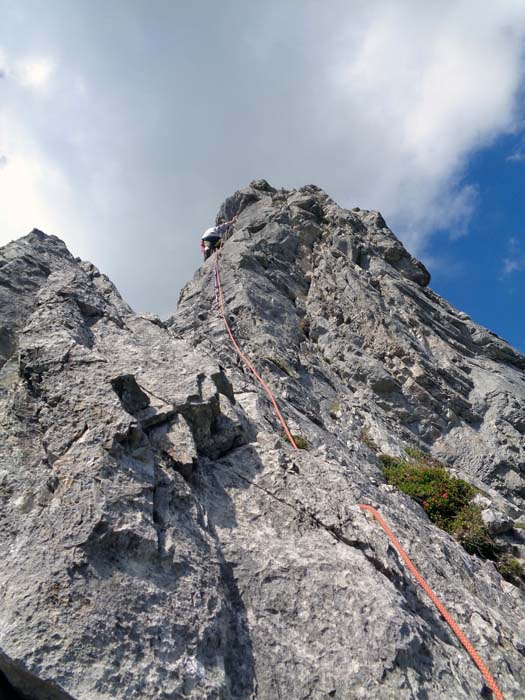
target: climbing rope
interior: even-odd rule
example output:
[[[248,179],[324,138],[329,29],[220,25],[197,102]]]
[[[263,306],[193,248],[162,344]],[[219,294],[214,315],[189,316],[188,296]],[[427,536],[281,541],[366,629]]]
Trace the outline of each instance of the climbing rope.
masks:
[[[358,504],[361,509],[370,513],[382,528],[398,553],[418,583],[433,602],[437,609],[468,653],[482,675],[494,695],[494,700],[504,700],[504,697],[493,677],[467,637],[455,620],[422,576],[384,519],[374,507],[364,504]],[[226,330],[238,355],[247,366],[268,395],[293,449],[298,450],[297,445],[278,406],[277,402],[272,392],[248,358],[244,355],[235,339],[228,322],[226,315],[219,266],[219,259],[220,249],[214,255],[214,271],[216,295],[219,303],[220,311]]]
[[[416,580],[430,598],[442,616],[471,657],[483,676],[488,685],[494,694],[495,700],[505,700],[493,677],[467,637],[449,612],[436,595],[422,576],[405,551],[384,519],[375,508],[369,505],[359,504],[360,508],[371,513],[383,529],[397,551]]]
[[[215,254],[215,260],[214,267],[216,287],[220,310],[222,318],[229,336],[236,351],[266,392],[285,431],[287,438],[294,449],[298,449],[297,445],[282,415],[275,398],[269,387],[262,378],[248,358],[244,355],[236,341],[231,330],[226,316],[219,268],[218,264],[219,254],[219,250]]]

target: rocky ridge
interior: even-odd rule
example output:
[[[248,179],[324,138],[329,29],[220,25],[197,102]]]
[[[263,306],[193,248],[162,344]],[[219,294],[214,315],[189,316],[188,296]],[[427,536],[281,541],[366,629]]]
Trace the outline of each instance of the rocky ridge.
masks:
[[[377,506],[431,585],[467,633],[508,698],[518,698],[525,681],[524,591],[503,579],[492,562],[467,554],[454,538],[431,524],[421,506],[386,483],[375,452],[402,454],[406,447],[423,448],[480,489],[485,521],[513,555],[525,561],[524,513],[525,483],[525,357],[431,292],[428,271],[404,249],[377,212],[341,209],[316,186],[277,191],[261,179],[225,200],[217,221],[239,216],[219,259],[229,320],[239,342],[273,389],[293,432],[305,438],[309,450],[291,451],[270,404],[229,344],[215,299],[212,260],[205,262],[182,292],[176,314],[166,322],[131,311],[110,281],[91,264],[73,258],[59,240],[36,231],[0,250],[0,551],[4,564],[0,576],[0,690],[14,698],[37,700],[181,699],[204,700],[479,698],[483,684],[480,674],[398,558],[382,531],[359,509],[359,502]]]

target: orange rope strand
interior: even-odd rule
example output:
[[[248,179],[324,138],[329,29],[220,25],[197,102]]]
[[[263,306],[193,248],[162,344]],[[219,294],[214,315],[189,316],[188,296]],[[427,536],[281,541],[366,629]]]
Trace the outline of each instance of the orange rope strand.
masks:
[[[218,263],[219,252],[215,253],[215,272],[218,291],[218,297],[222,318],[229,336],[237,353],[248,367],[252,373],[256,378],[267,394],[284,429],[290,443],[294,449],[298,449],[297,445],[289,429],[285,420],[282,415],[275,398],[269,387],[262,378],[248,358],[242,352],[234,337],[227,320],[225,312],[222,287]]]
[[[371,513],[383,529],[397,551],[416,580],[430,598],[440,613],[471,657],[483,676],[491,690],[493,691],[495,700],[504,700],[503,695],[486,666],[464,633],[451,615],[424,579],[403,548],[386,522],[375,508],[369,505],[360,504],[359,507]]]

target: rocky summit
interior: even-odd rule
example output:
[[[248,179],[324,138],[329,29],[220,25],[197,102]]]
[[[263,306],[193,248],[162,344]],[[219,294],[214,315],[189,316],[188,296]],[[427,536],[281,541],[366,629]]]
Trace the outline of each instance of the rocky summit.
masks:
[[[361,505],[376,507],[432,590],[451,613],[487,667],[506,700],[525,698],[525,357],[430,290],[428,270],[408,253],[377,212],[341,208],[316,186],[279,191],[260,179],[229,197],[218,212],[217,223],[238,216],[218,257],[225,317],[242,350],[271,389],[299,450],[292,447],[269,399],[231,343],[221,314],[212,255],[183,289],[176,312],[168,321],[133,311],[97,267],[72,256],[60,240],[36,230],[0,250],[0,698],[8,700],[454,700],[497,697],[376,520]]]

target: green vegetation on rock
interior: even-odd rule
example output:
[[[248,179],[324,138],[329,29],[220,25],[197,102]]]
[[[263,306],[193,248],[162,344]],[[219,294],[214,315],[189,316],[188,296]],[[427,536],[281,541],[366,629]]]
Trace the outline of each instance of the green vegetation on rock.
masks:
[[[395,486],[418,502],[425,510],[431,521],[451,533],[452,522],[469,503],[476,492],[472,486],[463,480],[450,476],[443,466],[428,466],[425,462],[426,457],[423,453],[416,457],[410,456],[406,459],[392,457],[388,455],[380,455],[386,480],[390,484]]]
[[[304,450],[308,450],[308,443],[306,439],[302,436],[298,434],[292,434],[292,437],[298,449]],[[290,441],[287,435],[284,436],[287,442],[291,442]]]
[[[340,417],[341,409],[342,409],[341,404],[339,401],[334,401],[329,407],[328,412],[332,419],[336,420]]]
[[[481,514],[481,508],[475,504],[471,503],[464,506],[457,515],[451,522],[449,528],[443,528],[455,536],[469,554],[476,554],[483,558],[497,561],[501,553],[501,548],[495,541],[488,531],[483,521]]]
[[[481,508],[471,501],[478,490],[462,479],[450,475],[436,459],[417,449],[407,448],[405,457],[395,457],[384,454],[379,456],[387,483],[396,487],[411,497],[422,506],[432,522],[456,538],[468,553],[495,561],[498,569],[506,578],[514,583],[520,580],[521,574],[517,569],[522,565],[502,553],[502,549],[487,530],[481,515]]]
[[[509,555],[504,555],[496,565],[499,572],[506,580],[515,585],[519,585],[525,582],[525,569],[521,563],[516,559]]]

